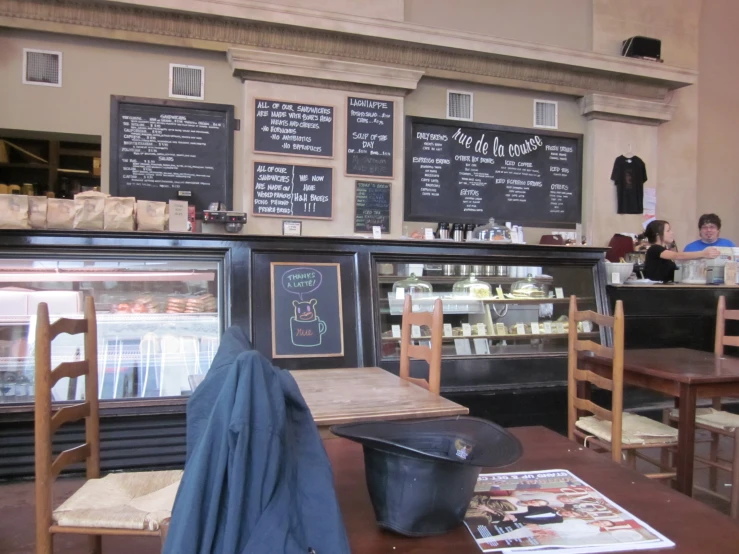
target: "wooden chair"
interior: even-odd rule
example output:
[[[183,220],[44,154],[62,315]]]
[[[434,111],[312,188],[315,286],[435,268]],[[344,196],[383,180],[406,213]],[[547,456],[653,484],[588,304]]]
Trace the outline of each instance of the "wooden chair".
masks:
[[[722,404],[722,398],[714,398],[710,408],[697,408],[695,427],[710,432],[710,448],[708,457],[696,455],[695,460],[709,467],[709,486],[706,488],[695,485],[695,489],[708,494],[729,501],[731,517],[739,519],[739,415],[721,410]],[[717,309],[714,353],[722,357],[726,346],[739,347],[739,336],[726,336],[726,320],[739,321],[739,310],[727,310],[725,296],[720,296],[718,302]],[[720,436],[730,437],[734,439],[732,460],[720,459],[718,455]],[[731,476],[731,492],[728,496],[718,493],[718,469],[728,472]],[[669,410],[667,421],[675,424],[679,418],[679,409]]]
[[[674,478],[675,472],[664,472],[660,462],[638,453],[637,449],[654,448],[666,448],[677,445],[677,429],[642,416],[623,412],[624,332],[624,315],[622,301],[617,301],[613,318],[591,311],[577,311],[577,298],[571,295],[569,309],[568,352],[568,435],[570,439],[602,451],[610,451],[614,462],[621,463],[623,453],[629,466],[635,469],[637,457],[645,459],[660,468],[660,473],[646,474],[652,478]],[[603,327],[610,327],[613,332],[613,347],[607,347],[588,340],[578,339],[578,322],[589,321]],[[613,361],[611,373],[607,377],[586,369],[579,369],[578,364],[584,351]],[[610,391],[612,395],[611,409],[607,410],[590,399],[591,385]]]
[[[441,298],[437,298],[434,303],[434,308],[432,312],[412,312],[412,296],[408,293],[405,297],[401,330],[400,377],[423,387],[435,394],[440,394],[441,363],[443,319],[443,311]],[[430,340],[431,346],[410,344],[413,339],[411,335],[412,325],[424,325],[429,327],[431,334]],[[429,364],[429,373],[428,380],[410,377],[410,359],[423,359]]]
[[[39,303],[37,313],[35,348],[36,379],[35,402],[35,456],[36,554],[49,554],[53,553],[53,535],[60,533],[89,534],[89,552],[97,554],[101,553],[101,535],[150,535],[159,538],[159,524],[170,515],[182,471],[168,471],[112,474],[100,479],[99,400],[97,361],[97,330],[94,300],[89,296],[85,301],[84,319],[60,319],[51,324],[47,303]],[[52,488],[55,479],[65,467],[85,462],[87,480],[80,489],[60,506],[54,510]],[[84,359],[62,363],[51,369],[51,341],[61,333],[84,334]],[[85,376],[85,401],[80,404],[63,406],[53,414],[51,389],[62,377],[77,378]],[[85,418],[85,443],[62,452],[54,458],[52,452],[52,436],[64,424]]]

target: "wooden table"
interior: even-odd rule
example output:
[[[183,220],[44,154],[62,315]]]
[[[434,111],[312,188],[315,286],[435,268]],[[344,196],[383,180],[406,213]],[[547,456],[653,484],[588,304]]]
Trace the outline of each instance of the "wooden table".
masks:
[[[693,469],[695,442],[695,413],[697,399],[739,395],[739,358],[717,356],[713,353],[682,348],[669,348],[665,349],[646,349],[626,350],[624,357],[624,383],[642,387],[674,397],[680,410],[678,426],[678,449],[676,463],[676,489],[688,495],[692,495],[693,483]],[[605,367],[610,368],[611,360],[588,354],[581,356],[580,367],[590,369],[598,373],[603,373]]]
[[[673,554],[693,554],[700,552],[715,554],[735,554],[739,548],[739,525],[726,516],[657,482],[652,481],[628,468],[612,462],[610,458],[573,444],[568,439],[542,427],[524,427],[511,429],[524,445],[524,455],[520,461],[499,471],[526,471],[550,469],[567,469],[622,507],[647,523],[676,543],[676,547],[662,552]],[[469,532],[463,525],[444,535],[426,538],[408,538],[381,530],[377,527],[365,482],[362,446],[344,439],[323,442],[333,466],[337,494],[353,554],[477,554],[481,552]]]
[[[419,386],[401,379],[396,375],[377,367],[312,370],[292,370],[291,374],[295,379],[323,436],[327,437],[331,436],[328,429],[331,425],[362,421],[415,419],[469,414],[468,408],[431,393]]]

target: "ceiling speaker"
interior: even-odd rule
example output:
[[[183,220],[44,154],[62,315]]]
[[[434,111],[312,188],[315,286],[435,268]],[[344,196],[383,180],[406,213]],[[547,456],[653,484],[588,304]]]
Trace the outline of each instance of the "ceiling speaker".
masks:
[[[640,36],[635,36],[622,41],[622,56],[661,61],[661,41],[658,39]]]

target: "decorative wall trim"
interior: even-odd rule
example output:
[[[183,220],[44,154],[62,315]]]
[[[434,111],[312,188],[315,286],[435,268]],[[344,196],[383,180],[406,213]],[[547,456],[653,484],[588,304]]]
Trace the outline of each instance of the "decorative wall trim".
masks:
[[[470,38],[463,33],[380,20],[328,14],[313,12],[298,23],[295,13],[289,18],[284,17],[288,9],[272,10],[272,21],[210,15],[214,13],[240,13],[256,17],[262,12],[248,7],[249,2],[163,0],[146,4],[159,4],[162,8],[179,6],[183,9],[199,7],[203,13],[177,11],[127,4],[85,0],[0,0],[0,24],[16,28],[101,37],[100,29],[106,30],[105,37],[120,40],[164,44],[224,51],[241,46],[311,57],[395,67],[424,72],[428,76],[527,88],[580,96],[593,93],[657,100],[663,100],[670,90],[693,84],[697,78],[697,72],[609,56],[484,37]],[[310,27],[317,20],[325,20],[323,24]]]
[[[311,56],[306,56],[249,48],[233,48],[228,50],[228,59],[235,76],[247,73],[261,73],[315,80],[319,82],[323,81],[360,84],[409,91],[415,90],[424,72],[388,66],[354,62]]]
[[[589,94],[579,99],[581,113],[588,119],[603,119],[648,125],[657,125],[671,120],[677,107],[667,103],[655,102],[598,94]]]

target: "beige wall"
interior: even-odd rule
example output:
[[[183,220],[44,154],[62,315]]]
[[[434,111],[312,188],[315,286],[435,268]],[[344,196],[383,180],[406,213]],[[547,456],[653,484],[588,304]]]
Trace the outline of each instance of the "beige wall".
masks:
[[[288,7],[293,7],[339,13],[398,21],[402,21],[404,16],[404,0],[273,0],[263,5],[276,5]],[[243,4],[255,4],[255,2],[248,1]],[[236,4],[243,3],[237,0]]]
[[[405,0],[405,22],[440,28],[467,31],[502,38],[582,50],[591,50],[591,17],[592,13],[591,0],[438,0]]]
[[[739,75],[736,57],[739,50],[739,3],[734,0],[710,0],[703,3],[700,36],[700,69],[698,93],[699,102],[698,117],[698,180],[697,213],[718,213],[722,218],[722,235],[739,244],[739,193],[739,104],[737,93],[739,89]],[[695,225],[691,231],[698,233]]]
[[[241,80],[232,76],[225,54],[124,43],[58,35],[2,30],[0,36],[0,128],[97,135],[102,136],[102,189],[108,191],[109,155],[110,95],[121,95],[152,98],[168,98],[169,62],[205,66],[205,102],[235,105],[236,118],[241,118]],[[62,52],[63,87],[52,87],[21,84],[23,48],[35,48]],[[240,157],[235,158],[234,189],[240,191],[243,183]],[[235,151],[241,150],[243,131],[235,134]]]

